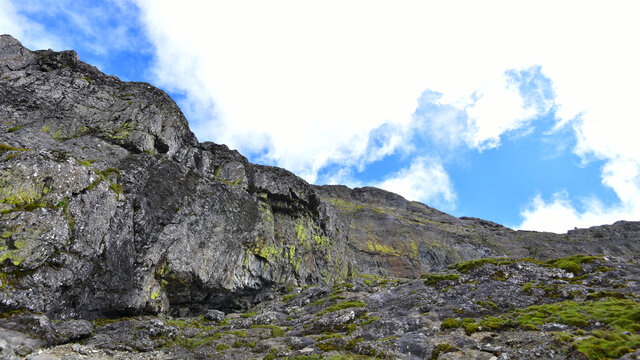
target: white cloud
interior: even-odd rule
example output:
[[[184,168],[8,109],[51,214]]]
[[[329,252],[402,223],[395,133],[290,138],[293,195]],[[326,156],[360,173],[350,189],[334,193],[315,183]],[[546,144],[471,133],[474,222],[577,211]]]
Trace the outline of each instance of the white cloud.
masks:
[[[410,166],[397,172],[375,186],[401,195],[409,200],[420,201],[431,206],[450,211],[455,207],[456,196],[450,178],[439,160],[434,158],[421,157],[413,160]]]
[[[137,29],[140,25],[137,18],[139,9],[132,0],[111,0],[96,2],[87,2],[67,0],[22,0],[18,1],[0,0],[0,32],[9,33],[18,39],[27,47],[35,50],[51,48],[58,51],[71,49],[82,50],[98,57],[114,51],[134,51],[142,53],[148,50],[149,45],[138,34]],[[36,20],[31,20],[34,14]],[[97,65],[93,60],[92,65]]]
[[[628,159],[619,158],[609,160],[603,168],[603,184],[613,189],[620,200],[620,204],[606,205],[595,198],[584,199],[582,204],[584,209],[580,212],[569,200],[569,195],[567,191],[554,194],[551,200],[547,202],[538,194],[528,208],[524,210],[521,214],[524,219],[522,223],[518,228],[528,230],[543,230],[561,233],[576,227],[587,227],[609,223],[621,220],[640,220],[640,162]]]
[[[532,66],[538,57],[514,62],[513,56],[500,56],[512,50],[499,46],[502,29],[484,26],[495,22],[495,14],[479,6],[477,15],[488,15],[489,19],[459,13],[459,5],[430,5],[420,2],[387,3],[381,2],[324,2],[320,4],[296,1],[211,3],[207,5],[183,2],[139,0],[149,34],[157,49],[156,75],[161,86],[186,93],[200,121],[196,126],[200,137],[226,143],[243,151],[266,150],[269,159],[314,181],[318,170],[330,163],[358,163],[377,160],[367,145],[369,132],[385,124],[400,128],[407,126],[416,107],[416,100],[426,87],[443,94],[442,102],[469,112],[473,132],[470,138],[474,146],[496,145],[500,133],[513,128],[531,115],[517,91],[505,78],[504,71],[519,66]],[[388,147],[379,156],[394,150]]]
[[[417,157],[430,153],[414,141],[421,132],[452,149],[462,144],[479,150],[498,146],[505,133],[524,132],[531,119],[555,106],[560,125],[572,126],[579,140],[575,152],[587,161],[593,158],[604,160],[603,185],[611,187],[620,198],[620,204],[578,211],[566,196],[531,203],[522,226],[560,206],[581,221],[587,219],[602,223],[610,213],[623,218],[639,218],[635,203],[640,203],[640,186],[632,170],[640,161],[640,148],[636,144],[640,117],[636,88],[640,80],[640,48],[634,46],[640,25],[636,18],[636,1],[618,1],[613,4],[588,1],[485,2],[469,1],[433,2],[334,1],[314,2],[296,0],[263,2],[257,1],[214,2],[154,0],[111,0],[123,15],[131,12],[133,2],[141,8],[144,26],[156,50],[155,84],[187,95],[182,104],[201,140],[214,140],[262,156],[263,161],[290,169],[311,181],[354,178],[352,172],[393,153],[403,152]],[[96,54],[105,50],[98,45],[109,40],[115,48],[128,49],[139,47],[127,24],[137,22],[128,16],[106,31],[114,14],[100,15],[101,5],[91,7],[91,12],[77,11],[72,1],[0,1],[0,32],[10,32],[31,48],[75,48],[69,42],[94,39]],[[19,11],[58,12],[87,36],[72,40],[65,36],[57,38],[27,19]],[[543,86],[529,88],[525,96],[509,70],[531,69],[533,65],[553,83],[553,102]],[[439,108],[421,119],[418,112],[426,89],[441,96],[430,103]],[[330,165],[345,171],[331,175],[321,171]]]
[[[33,49],[45,49],[52,48],[59,49],[61,42],[57,37],[47,32],[42,25],[32,21],[20,14],[12,2],[8,0],[0,0],[0,34],[8,34],[21,41],[24,46]]]
[[[319,3],[303,1],[254,1],[212,2],[139,0],[149,34],[158,51],[155,72],[160,85],[186,94],[198,135],[246,151],[261,152],[265,161],[287,167],[312,182],[318,180],[317,173],[331,163],[341,168],[362,166],[400,149],[422,155],[419,143],[409,143],[418,131],[427,132],[441,144],[466,145],[480,150],[498,146],[504,133],[523,132],[533,117],[555,106],[560,126],[571,124],[578,137],[577,155],[604,160],[612,171],[603,173],[603,183],[620,195],[637,196],[637,185],[612,163],[640,162],[640,147],[636,146],[637,125],[640,119],[636,88],[640,80],[640,49],[635,45],[640,28],[634,1],[619,1],[614,4],[586,1],[487,2],[465,1],[439,2],[326,1]],[[553,98],[542,96],[547,89],[532,87],[527,98],[505,71],[527,69],[535,66],[553,83]],[[577,212],[568,201],[555,198],[547,203],[540,199],[524,214],[526,227],[545,211],[564,209],[581,221],[592,218],[597,222],[609,218],[603,213]],[[417,100],[426,88],[441,95],[436,104],[442,108],[420,124],[413,116]],[[623,199],[616,215],[637,216],[629,201]],[[395,135],[373,143],[370,136],[383,127]],[[415,186],[403,186],[416,194]]]

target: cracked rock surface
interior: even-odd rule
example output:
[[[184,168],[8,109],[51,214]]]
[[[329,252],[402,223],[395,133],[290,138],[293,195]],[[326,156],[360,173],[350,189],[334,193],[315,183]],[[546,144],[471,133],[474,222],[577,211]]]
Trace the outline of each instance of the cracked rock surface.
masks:
[[[479,262],[460,263],[445,272],[429,273],[415,279],[363,275],[333,286],[315,285],[285,289],[272,293],[272,297],[243,312],[211,312],[203,316],[193,317],[142,316],[93,320],[50,320],[47,316],[17,311],[0,320],[0,327],[9,340],[1,345],[4,356],[28,355],[26,359],[276,359],[280,358],[309,359],[596,359],[624,357],[631,360],[633,350],[640,347],[639,262],[602,257],[572,257],[570,261],[580,265],[580,270],[566,271],[561,261],[541,262],[530,259],[510,260],[503,258]]]
[[[427,357],[434,353],[424,323],[458,315],[457,310],[479,317],[479,309],[467,301],[477,296],[471,283],[455,283],[433,291],[432,285],[441,283],[437,277],[410,281],[400,287],[397,279],[416,279],[423,274],[445,270],[451,264],[482,258],[531,258],[546,260],[580,254],[603,255],[622,264],[640,254],[640,223],[627,221],[557,234],[514,230],[477,218],[458,218],[379,189],[311,185],[285,169],[252,164],[245,157],[223,145],[197,141],[180,109],[166,93],[146,83],[123,82],[79,60],[76,52],[30,51],[9,35],[0,35],[0,311],[5,319],[0,327],[0,347],[17,356],[43,356],[27,350],[55,346],[51,351],[72,351],[78,356],[145,356],[148,352],[180,357],[174,350],[185,339],[203,340],[198,326],[168,326],[171,317],[191,319],[204,315],[204,327],[225,339],[233,339],[234,328],[256,333],[255,347],[207,341],[209,345],[232,346],[225,356],[268,356],[261,349],[280,349],[308,357],[331,352],[330,347],[360,354]],[[547,267],[525,262],[507,265],[488,262],[487,267],[504,266],[488,276],[495,282],[505,278],[511,292],[518,291],[520,277],[541,279],[527,290],[536,296],[549,293],[564,299],[574,289],[554,285],[557,279]],[[333,338],[323,351],[317,340],[326,329],[349,325],[364,329],[363,318],[376,312],[376,333]],[[317,314],[333,301],[312,305],[332,292],[335,284],[352,284],[355,290],[339,296],[366,304]],[[499,308],[531,306],[531,297],[495,298],[489,301]],[[484,356],[485,350],[464,345],[464,341],[454,347],[464,354],[439,349],[443,356]],[[218,325],[226,316],[260,306],[273,307],[249,318],[228,318],[229,325]],[[382,293],[365,282],[389,278],[394,288]],[[291,328],[286,333],[299,335],[268,337],[268,324]],[[303,289],[304,297],[292,297],[282,309],[282,290]],[[437,297],[437,303],[417,303],[412,294]],[[434,283],[409,294],[401,290],[424,281]],[[181,346],[192,355],[203,344]],[[310,319],[291,311],[294,306],[309,312]],[[91,320],[132,318],[107,324]],[[389,346],[371,340],[376,337],[388,338]],[[570,260],[558,268],[572,272]],[[446,305],[460,300],[456,311]]]

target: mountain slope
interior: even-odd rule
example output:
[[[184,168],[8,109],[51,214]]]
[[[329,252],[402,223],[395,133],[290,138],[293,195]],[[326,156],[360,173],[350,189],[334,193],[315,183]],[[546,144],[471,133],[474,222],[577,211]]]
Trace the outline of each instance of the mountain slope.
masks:
[[[580,253],[618,255],[639,254],[640,223],[628,222],[570,232],[566,235],[516,231],[479,219],[457,218],[383,190],[371,188],[351,189],[341,186],[313,186],[284,169],[252,164],[237,152],[210,142],[199,143],[177,105],[162,91],[144,83],[124,83],[80,61],[75,52],[29,51],[9,35],[0,36],[0,230],[0,312],[23,309],[59,317],[89,318],[159,313],[200,314],[210,309],[245,308],[270,296],[273,288],[340,282],[360,274],[414,277],[458,261],[499,256],[551,258]]]

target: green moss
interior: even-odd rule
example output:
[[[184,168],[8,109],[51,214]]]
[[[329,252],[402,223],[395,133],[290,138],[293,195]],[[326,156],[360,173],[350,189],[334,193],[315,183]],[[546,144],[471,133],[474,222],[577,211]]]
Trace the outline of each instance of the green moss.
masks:
[[[415,243],[412,239],[410,240],[411,246],[411,252],[412,256],[414,259],[418,259],[419,254],[417,245]]]
[[[365,303],[361,301],[351,300],[343,302],[328,307],[322,311],[320,311],[317,315],[319,316],[328,313],[337,311],[348,308],[358,308],[365,307]]]
[[[90,166],[97,161],[97,159],[79,160],[81,159],[74,158],[78,164],[88,167],[92,167]]]
[[[514,323],[512,319],[505,317],[499,317],[487,316],[480,321],[478,325],[484,330],[489,330],[494,331],[503,330],[514,326]]]
[[[308,306],[318,306],[323,305],[323,304],[325,301],[325,299],[319,299],[319,300],[309,303]]]
[[[640,348],[640,336],[636,334],[630,335],[618,332],[602,331],[593,331],[591,336],[584,339],[573,341],[572,348],[586,355],[591,359],[616,359],[639,348]]]
[[[302,223],[302,220],[300,220],[296,225],[296,236],[300,245],[302,245],[306,238],[307,237],[306,232]]]
[[[232,186],[236,186],[241,182],[243,178],[242,176],[238,177],[235,181],[232,182],[227,180],[222,177],[221,176],[222,171],[222,167],[219,167],[215,170],[214,175],[215,179],[222,182]]]
[[[470,335],[478,331],[480,326],[474,319],[470,318],[465,318],[461,320],[461,325],[467,335]]]
[[[559,268],[572,273],[575,275],[579,275],[582,271],[582,266],[580,264],[594,262],[592,261],[596,260],[600,258],[596,256],[578,255],[573,256],[564,258],[550,260],[545,263],[553,267]]]
[[[242,341],[237,341],[232,344],[232,347],[235,348],[245,347],[246,348],[254,348],[256,344],[255,343],[254,341],[250,341],[240,340]]]
[[[10,127],[7,131],[9,133],[11,133],[17,131],[21,129],[21,126],[17,125],[19,126]]]
[[[102,171],[94,169],[94,173],[98,174],[98,178],[93,183],[89,185],[87,189],[90,190],[97,186],[101,181],[105,181],[109,182],[109,189],[113,191],[118,196],[118,200],[120,199],[120,195],[123,195],[123,190],[122,185],[118,183],[120,176],[120,170],[113,168],[108,168]],[[112,181],[111,176],[115,176],[115,181]]]
[[[290,301],[298,295],[296,294],[287,294],[282,297],[282,301],[284,302],[288,302]]]
[[[476,301],[475,303],[480,306],[486,309],[491,310],[498,310],[498,306],[494,303],[489,301]]]
[[[42,195],[42,191],[44,187],[44,183],[39,184],[35,184],[30,181],[23,181],[22,179],[14,177],[11,171],[0,174],[0,203],[4,203],[16,206],[28,204],[35,202],[40,199]]]
[[[117,194],[119,195],[123,194],[123,190],[121,184],[115,183],[111,183],[109,187],[109,189],[113,191]]]
[[[343,335],[339,333],[324,333],[315,340],[320,341],[322,341],[330,339],[339,339],[343,338]]]
[[[278,326],[274,325],[273,325],[269,328],[271,328],[271,337],[282,337],[286,334],[286,330]]]
[[[587,301],[580,304],[572,301],[534,306],[528,308],[515,311],[514,316],[518,325],[526,329],[532,329],[549,322],[555,322],[581,328],[585,330],[577,337],[572,340],[571,347],[593,359],[617,358],[640,347],[640,304],[629,300],[612,298],[606,298],[596,301]],[[596,322],[603,324],[605,328],[589,331],[591,325]],[[566,334],[562,340],[568,342]]]
[[[234,335],[238,337],[245,338],[246,338],[246,333],[244,331],[240,330],[230,331],[229,333]]]
[[[455,328],[459,328],[461,326],[461,322],[458,320],[454,318],[445,318],[441,324],[441,330],[451,329]]]
[[[216,345],[216,350],[219,351],[223,351],[228,349],[232,347],[227,344],[221,343]]]
[[[598,292],[594,292],[587,294],[586,298],[589,300],[593,300],[605,298],[611,298],[624,299],[628,296],[626,294],[614,291],[596,291]]]
[[[365,326],[370,324],[380,319],[380,317],[366,316],[364,316],[359,324],[361,326]]]
[[[608,272],[613,270],[613,268],[604,266],[599,266],[594,269],[594,272]]]
[[[483,266],[487,264],[501,265],[505,265],[513,263],[515,261],[502,258],[482,258],[484,259],[479,259],[462,262],[456,263],[449,266],[450,269],[454,269],[461,273],[466,273],[472,270]]]
[[[458,274],[426,274],[421,276],[422,279],[426,279],[424,281],[425,285],[434,286],[443,281],[458,281],[460,277]]]
[[[62,207],[63,211],[63,213],[68,223],[69,227],[72,233],[75,229],[75,221],[69,211],[68,206],[68,198],[65,197],[64,199],[58,202],[57,207]]]
[[[253,317],[257,315],[257,312],[246,312],[242,314],[239,316],[242,318],[248,318]]]
[[[25,259],[17,254],[19,254],[20,253],[16,250],[8,250],[4,251],[4,249],[0,248],[1,253],[0,254],[0,264],[4,263],[8,259],[13,265],[17,266]]]
[[[444,354],[445,353],[458,351],[459,349],[449,344],[443,343],[441,343],[436,346],[432,352],[431,356],[431,360],[437,360],[440,354]]]
[[[220,335],[214,334],[215,335],[202,336],[202,333],[197,336],[192,338],[182,337],[181,336],[177,337],[173,340],[168,342],[165,346],[178,346],[190,350],[218,339]]]
[[[491,279],[497,281],[507,281],[510,276],[499,270],[496,270],[490,277]]]
[[[369,240],[368,243],[368,247],[369,251],[392,256],[399,256],[402,254],[397,250],[393,248],[394,247],[378,243],[373,240]]]
[[[571,342],[574,338],[574,337],[571,333],[567,332],[560,332],[554,334],[554,341],[561,343],[567,343]]]

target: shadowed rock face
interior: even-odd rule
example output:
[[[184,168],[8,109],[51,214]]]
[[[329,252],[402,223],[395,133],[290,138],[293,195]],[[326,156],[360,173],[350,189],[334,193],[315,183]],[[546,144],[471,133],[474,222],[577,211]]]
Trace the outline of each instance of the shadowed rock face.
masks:
[[[566,235],[516,231],[480,219],[457,218],[383,190],[371,188],[350,189],[343,186],[313,186],[284,169],[250,164],[245,157],[223,145],[197,141],[179,108],[166,93],[145,83],[126,83],[78,60],[76,52],[30,51],[9,35],[0,36],[0,230],[0,312],[23,308],[57,317],[89,318],[164,312],[199,314],[211,308],[241,308],[270,297],[270,288],[337,282],[361,274],[414,277],[461,260],[499,256],[552,258],[580,253],[632,255],[640,251],[640,224],[629,222],[570,232]]]

